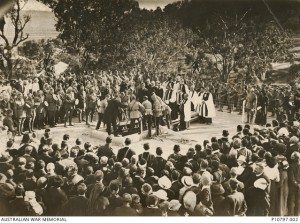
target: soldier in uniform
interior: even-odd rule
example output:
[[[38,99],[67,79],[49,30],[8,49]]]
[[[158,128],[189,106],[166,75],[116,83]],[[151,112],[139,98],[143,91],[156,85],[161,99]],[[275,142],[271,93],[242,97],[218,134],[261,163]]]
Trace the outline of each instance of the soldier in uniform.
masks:
[[[46,100],[48,104],[47,109],[48,123],[50,126],[51,127],[55,127],[55,116],[57,108],[58,98],[54,98],[54,92],[53,88],[51,88],[45,98],[45,102]]]
[[[153,117],[152,106],[151,102],[148,100],[148,96],[144,96],[144,100],[142,104],[144,107],[145,108],[144,111],[143,124],[144,128],[147,127],[148,131],[148,136],[151,137],[152,135],[152,121]],[[147,126],[146,124],[147,122]]]
[[[129,111],[130,123],[130,127],[129,132],[132,133],[135,125],[136,120],[138,121],[139,131],[140,135],[141,134],[140,130],[141,126],[141,120],[140,120],[142,112],[143,112],[145,108],[144,107],[141,103],[136,100],[136,96],[134,95],[131,96],[131,101],[128,107]]]
[[[159,124],[160,126],[162,116],[162,112],[164,108],[164,104],[162,100],[156,95],[155,94],[154,92],[151,97],[151,98],[153,101],[153,114],[155,122],[156,132],[156,136],[160,135],[159,134]]]
[[[17,96],[17,97],[14,103],[14,115],[16,118],[18,122],[18,130],[17,128],[18,134],[16,135],[21,136],[22,133],[23,135],[23,130],[25,118],[26,118],[25,107],[24,108],[25,103],[23,98],[22,93],[18,93]]]
[[[98,117],[98,121],[96,126],[96,130],[98,130],[100,127],[102,120],[103,122],[104,112],[107,106],[109,97],[109,94],[107,94],[103,100],[100,100],[100,98],[97,99],[97,107]]]
[[[69,121],[69,126],[75,126],[72,123],[72,117],[75,101],[74,93],[73,92],[73,88],[71,87],[69,87],[66,92],[64,100],[65,118],[65,122],[64,127],[67,127],[67,121]]]
[[[89,125],[88,118],[90,114],[91,116],[90,120],[92,123],[93,119],[94,113],[96,109],[96,106],[97,96],[94,90],[92,89],[90,89],[86,98],[86,125]]]
[[[29,93],[26,98],[25,101],[26,116],[28,124],[29,132],[29,133],[34,132],[33,127],[33,125],[36,115],[34,104],[34,100],[32,95],[33,94]]]
[[[250,123],[252,121],[254,114],[255,111],[253,110],[257,109],[255,107],[257,99],[257,97],[255,93],[254,92],[254,88],[249,88],[248,93],[246,98],[246,102],[245,107],[247,114],[247,123]]]
[[[78,100],[78,105],[77,103],[76,108],[79,114],[78,113],[79,117],[79,123],[81,123],[81,121],[84,121],[83,115],[86,105],[86,93],[84,89],[84,86],[80,86],[80,88],[77,94],[76,100],[77,98]]]

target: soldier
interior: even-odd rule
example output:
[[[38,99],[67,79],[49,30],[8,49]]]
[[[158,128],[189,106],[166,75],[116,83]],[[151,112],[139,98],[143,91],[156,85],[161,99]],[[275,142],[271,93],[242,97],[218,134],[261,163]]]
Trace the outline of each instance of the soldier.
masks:
[[[96,126],[96,130],[98,130],[100,127],[102,120],[103,122],[104,112],[107,106],[109,97],[109,94],[107,94],[103,100],[100,100],[100,98],[97,99],[97,107],[98,117],[98,121]]]
[[[23,98],[22,93],[18,93],[17,96],[17,97],[14,103],[14,115],[16,118],[18,122],[18,127],[17,131],[18,131],[17,135],[20,136],[23,134],[23,130],[25,118],[26,118],[25,107],[24,108],[25,103]]]
[[[73,92],[73,88],[71,87],[69,87],[66,92],[64,100],[65,118],[65,122],[64,127],[68,127],[67,126],[66,124],[68,120],[69,122],[69,126],[75,126],[72,123],[72,117],[75,101],[74,93]]]
[[[86,104],[86,93],[84,89],[84,86],[80,86],[80,88],[77,94],[76,99],[77,103],[76,108],[79,114],[78,113],[79,117],[79,123],[81,123],[81,121],[84,121],[83,114],[84,110],[85,112]]]
[[[140,131],[141,125],[141,120],[140,120],[142,112],[145,110],[144,106],[139,102],[136,100],[136,96],[134,95],[131,96],[131,101],[128,107],[129,109],[130,124],[130,127],[129,132],[132,133],[133,133],[133,131],[136,120],[138,121],[139,128],[139,132],[141,135],[141,129]]]
[[[153,117],[152,106],[151,102],[149,101],[147,96],[144,96],[144,100],[142,104],[144,106],[145,110],[144,109],[143,126],[147,127],[146,126],[146,122],[147,123],[148,135],[150,138],[152,135],[152,121]]]
[[[29,93],[26,98],[25,100],[25,104],[26,116],[28,122],[29,132],[30,133],[34,132],[33,128],[33,124],[36,116],[34,104],[34,100],[32,95],[33,94]]]
[[[162,100],[156,95],[155,94],[154,92],[151,97],[151,98],[153,101],[153,114],[155,122],[156,132],[156,136],[160,135],[159,134],[159,124],[160,126],[162,116],[162,112],[164,108],[164,104]]]
[[[88,118],[91,113],[91,116],[90,121],[93,122],[93,118],[96,107],[97,96],[94,90],[92,89],[90,89],[87,96],[86,101],[86,125],[89,125]]]
[[[55,116],[57,108],[58,99],[54,93],[54,92],[53,88],[51,88],[45,98],[45,100],[47,103],[48,104],[47,109],[48,123],[50,127],[55,127]]]
[[[248,93],[246,98],[246,102],[245,107],[247,114],[247,123],[253,122],[252,121],[256,107],[257,97],[255,93],[254,92],[254,88],[249,88]]]

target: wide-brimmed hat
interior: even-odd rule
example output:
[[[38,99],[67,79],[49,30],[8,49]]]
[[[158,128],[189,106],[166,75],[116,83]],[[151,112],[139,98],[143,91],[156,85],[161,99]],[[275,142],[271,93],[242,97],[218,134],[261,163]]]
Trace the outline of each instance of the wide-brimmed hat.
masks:
[[[183,176],[185,177],[182,177],[181,181],[183,185],[187,187],[191,187],[193,185],[193,181],[192,177],[188,176]]]
[[[169,203],[168,209],[172,211],[178,211],[182,205],[181,204],[178,200],[171,200]]]
[[[15,190],[13,186],[11,184],[7,183],[2,183],[4,184],[0,184],[0,195],[7,197],[10,197],[14,195],[15,194]]]
[[[225,193],[225,191],[222,185],[218,183],[213,183],[211,186],[211,194],[214,195],[221,195]]]
[[[166,176],[162,176],[162,177],[158,179],[158,185],[163,189],[167,189],[171,188],[171,186],[172,184],[170,179]]]
[[[0,157],[0,163],[7,163],[11,162],[13,158],[10,156],[5,154],[1,154]]]
[[[268,181],[267,183],[266,179],[262,178],[257,179],[254,183],[254,187],[259,189],[264,190],[268,187]]]
[[[164,190],[161,189],[155,192],[153,192],[153,196],[154,194],[158,199],[163,200],[168,200],[167,192]]]

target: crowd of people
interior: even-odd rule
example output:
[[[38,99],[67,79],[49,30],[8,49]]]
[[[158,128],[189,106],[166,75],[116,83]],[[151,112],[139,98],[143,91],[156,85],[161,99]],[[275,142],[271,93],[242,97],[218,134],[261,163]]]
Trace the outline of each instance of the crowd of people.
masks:
[[[50,216],[269,216],[300,216],[300,177],[299,173],[300,163],[299,122],[282,123],[275,120],[263,127],[255,126],[252,130],[250,125],[237,125],[237,132],[230,134],[224,129],[220,138],[214,137],[190,148],[184,155],[179,145],[174,145],[173,152],[167,156],[161,156],[166,152],[162,147],[157,147],[153,155],[150,151],[150,143],[143,144],[144,153],[136,154],[136,148],[131,145],[131,140],[126,138],[124,147],[116,151],[111,148],[112,138],[108,136],[104,145],[94,145],[79,138],[75,142],[71,142],[68,134],[64,135],[61,142],[53,141],[51,134],[52,129],[46,129],[44,134],[39,141],[34,135],[25,134],[20,145],[9,139],[5,152],[0,155],[0,215],[11,216],[45,215]]]
[[[5,151],[0,155],[0,215],[24,216],[28,215],[69,216],[267,216],[300,216],[300,178],[299,171],[300,165],[299,120],[300,92],[294,87],[247,86],[243,83],[231,84],[199,80],[187,81],[184,75],[162,75],[153,80],[139,75],[103,73],[99,76],[91,75],[76,76],[71,74],[53,77],[1,82],[0,91],[1,112],[5,117],[2,122],[3,130],[9,132]],[[164,148],[157,147],[154,155],[149,150],[151,145],[145,143],[143,154],[137,154],[128,137],[125,141],[125,147],[115,151],[111,148],[112,139],[110,135],[118,136],[119,132],[117,127],[124,120],[129,123],[129,132],[133,132],[137,125],[139,134],[144,129],[148,129],[148,136],[152,136],[152,126],[156,129],[155,134],[159,135],[159,125],[167,125],[170,129],[172,120],[179,120],[179,130],[188,129],[192,114],[199,116],[199,121],[206,124],[212,124],[212,119],[215,115],[214,100],[221,110],[227,105],[229,113],[235,108],[244,113],[245,122],[258,124],[251,129],[250,125],[238,125],[235,134],[224,130],[220,138],[214,137],[189,149],[186,154],[181,154],[180,145],[174,145],[173,153],[163,158]],[[69,134],[64,135],[61,142],[54,141],[51,135],[52,129],[59,123],[63,123],[65,127],[72,126],[75,117],[89,125],[94,119],[94,113],[98,113],[96,129],[106,126],[108,137],[105,145],[94,145],[79,138],[72,144]],[[44,136],[38,140],[33,130],[45,128]],[[21,145],[16,144],[14,135],[23,135]],[[275,117],[270,124],[267,119],[269,110]]]

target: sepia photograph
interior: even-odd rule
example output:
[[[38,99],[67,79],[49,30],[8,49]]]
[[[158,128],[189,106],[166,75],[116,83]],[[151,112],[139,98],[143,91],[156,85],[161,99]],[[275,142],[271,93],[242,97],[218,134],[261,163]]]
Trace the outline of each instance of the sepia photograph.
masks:
[[[21,222],[28,221],[74,222],[108,220],[114,217],[121,217],[118,221],[136,217],[138,222],[154,217],[169,217],[167,221],[190,218],[196,222],[206,217],[207,222],[226,222],[225,217],[236,217],[234,221],[259,222],[250,217],[263,217],[269,221],[299,222],[300,211],[300,0],[0,0],[0,221]]]

